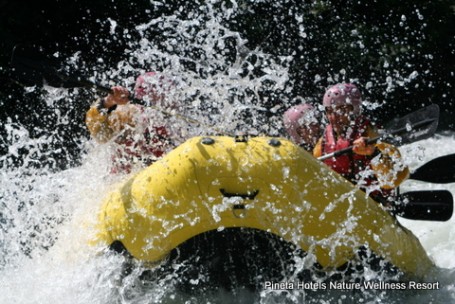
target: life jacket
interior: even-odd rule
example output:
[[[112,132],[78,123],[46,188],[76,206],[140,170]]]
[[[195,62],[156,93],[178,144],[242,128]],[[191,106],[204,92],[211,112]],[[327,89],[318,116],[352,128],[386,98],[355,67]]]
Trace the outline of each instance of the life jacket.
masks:
[[[327,154],[352,146],[354,141],[360,137],[366,136],[370,125],[370,122],[366,119],[360,116],[356,121],[352,128],[345,137],[336,137],[332,125],[328,124],[323,135],[322,146],[322,155]],[[368,167],[372,157],[360,155],[353,153],[348,153],[342,155],[324,160],[324,163],[331,167],[335,171],[347,179],[351,181],[355,182],[358,173]]]
[[[142,166],[147,166],[163,156],[165,153],[169,142],[168,138],[169,134],[167,130],[164,126],[159,126],[157,127],[150,127],[145,129],[144,134],[137,139],[131,136],[118,138],[120,139],[115,139],[116,149],[112,156],[112,166],[111,173],[130,173],[134,165],[138,163]]]
[[[134,166],[147,166],[164,155],[172,145],[168,129],[155,117],[142,106],[138,105],[130,105],[130,111],[113,112],[105,114],[99,111],[96,106],[92,106],[88,112],[86,122],[91,134],[100,142],[110,142],[114,145],[111,158],[112,162],[111,169],[111,173],[130,173]]]
[[[352,152],[324,160],[324,163],[331,167],[335,171],[353,183],[357,184],[362,179],[360,188],[365,190],[374,184],[378,186],[372,188],[368,191],[369,195],[376,201],[388,207],[389,207],[395,196],[396,192],[394,187],[380,187],[376,175],[378,170],[381,170],[385,175],[389,176],[388,172],[393,169],[393,164],[388,157],[386,162],[382,162],[381,165],[371,166],[371,161],[377,154],[366,156],[360,155]],[[321,141],[317,145],[321,149],[316,153],[316,157],[327,154],[352,146],[354,141],[360,137],[372,137],[376,136],[372,130],[370,121],[363,117],[359,117],[355,122],[353,128],[346,137],[340,137],[336,138],[332,126],[329,124],[326,128]],[[407,178],[409,172],[407,167],[397,173],[397,178],[394,182],[396,187]],[[387,154],[399,153],[399,151],[386,144],[381,144],[378,148],[380,154],[384,154],[384,150],[390,150]],[[360,172],[370,168],[375,174],[360,176]]]

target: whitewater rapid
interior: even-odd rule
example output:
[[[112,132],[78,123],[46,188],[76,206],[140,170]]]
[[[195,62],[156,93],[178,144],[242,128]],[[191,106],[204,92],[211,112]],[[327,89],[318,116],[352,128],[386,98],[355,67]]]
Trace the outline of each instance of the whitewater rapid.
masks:
[[[437,222],[415,221],[400,219],[405,226],[412,230],[414,234],[418,236],[422,244],[437,266],[444,268],[455,268],[455,260],[453,259],[455,246],[455,217],[452,217],[448,222]],[[432,159],[442,156],[455,153],[454,136],[439,136],[420,142],[405,146],[400,149],[411,170],[419,167]],[[402,190],[433,190],[446,189],[455,195],[455,184],[447,184],[443,185],[409,180],[402,185]]]

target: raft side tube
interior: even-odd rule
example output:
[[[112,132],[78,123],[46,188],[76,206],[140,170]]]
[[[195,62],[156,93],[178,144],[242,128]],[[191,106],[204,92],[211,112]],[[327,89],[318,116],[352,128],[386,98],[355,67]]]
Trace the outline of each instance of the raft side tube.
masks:
[[[173,150],[166,156],[136,175],[109,197],[103,206],[100,219],[103,230],[110,234],[100,233],[99,238],[108,245],[118,239],[136,259],[152,262],[160,260],[185,241],[209,231],[226,228],[243,227],[266,231],[296,245],[304,251],[315,255],[319,264],[326,269],[337,268],[354,258],[359,248],[366,246],[406,273],[422,275],[433,265],[416,237],[398,223],[396,219],[364,193],[303,150],[289,141],[282,138],[258,137],[236,142],[232,137],[211,137],[210,144],[204,143],[204,137],[192,138]]]

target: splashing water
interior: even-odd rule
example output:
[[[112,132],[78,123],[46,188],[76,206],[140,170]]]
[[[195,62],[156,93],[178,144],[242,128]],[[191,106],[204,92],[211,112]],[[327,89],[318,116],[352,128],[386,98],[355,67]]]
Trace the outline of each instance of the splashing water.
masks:
[[[204,295],[192,296],[181,294],[175,289],[174,283],[185,264],[173,265],[174,269],[153,280],[142,280],[144,268],[140,265],[125,272],[125,258],[119,255],[107,254],[99,248],[88,246],[92,226],[104,194],[113,189],[122,177],[108,175],[108,148],[95,144],[81,134],[74,140],[82,154],[81,165],[59,170],[52,159],[54,154],[69,155],[65,147],[50,151],[54,142],[66,140],[56,127],[54,132],[31,133],[21,122],[10,118],[3,126],[6,135],[2,143],[8,151],[0,160],[0,303],[183,303],[232,303],[234,296],[237,303],[353,303],[455,303],[455,263],[452,258],[455,253],[455,218],[446,223],[401,221],[416,234],[439,269],[428,280],[440,283],[440,290],[418,292],[385,290],[341,291],[284,290],[280,291],[265,289],[256,294],[240,288],[234,294],[222,291]],[[184,137],[207,134],[244,132],[256,134],[280,135],[281,117],[267,108],[264,91],[285,90],[292,57],[268,55],[259,49],[249,50],[245,39],[238,33],[224,26],[222,22],[236,15],[236,2],[233,6],[220,13],[210,3],[186,18],[176,15],[163,16],[135,27],[140,39],[131,41],[127,51],[130,59],[120,62],[116,68],[104,73],[95,72],[93,78],[108,84],[118,83],[131,87],[137,74],[150,70],[160,70],[174,80],[175,89],[169,98],[183,101],[178,111],[198,121],[193,123],[175,116],[171,118],[173,124],[185,129]],[[406,161],[412,169],[439,155],[455,153],[454,136],[437,137],[401,148]],[[68,125],[70,119],[62,109],[61,101],[75,98],[68,91],[46,88],[45,103],[54,109],[52,120],[56,126]],[[454,192],[455,186],[408,182],[402,188],[411,190],[430,189],[448,189]],[[310,256],[299,261],[296,267],[303,267],[314,262]],[[109,19],[112,35],[121,30],[114,20]],[[76,67],[81,60],[76,53],[68,63]],[[196,288],[203,277],[190,282]],[[412,73],[410,81],[418,75]],[[281,106],[286,109],[285,101]]]

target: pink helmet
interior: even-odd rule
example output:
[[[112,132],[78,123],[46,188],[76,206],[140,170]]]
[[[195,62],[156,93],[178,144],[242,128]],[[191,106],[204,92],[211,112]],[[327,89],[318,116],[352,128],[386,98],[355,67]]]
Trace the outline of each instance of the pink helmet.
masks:
[[[312,123],[320,124],[321,114],[315,107],[310,104],[300,104],[292,107],[285,112],[283,116],[284,126],[287,132],[294,142],[301,143],[303,139],[301,137],[296,130],[303,125],[308,125]]]
[[[136,82],[134,89],[135,97],[139,99],[143,99],[145,97],[149,97],[154,104],[160,100],[164,99],[164,95],[169,91],[171,86],[173,82],[164,76],[159,74],[155,72],[148,72],[144,74],[137,77]]]
[[[329,88],[325,93],[323,99],[323,106],[328,107],[332,105],[340,105],[351,104],[354,109],[354,114],[360,114],[360,107],[362,102],[362,98],[360,90],[358,89],[356,85],[349,83],[344,84],[337,84]]]

